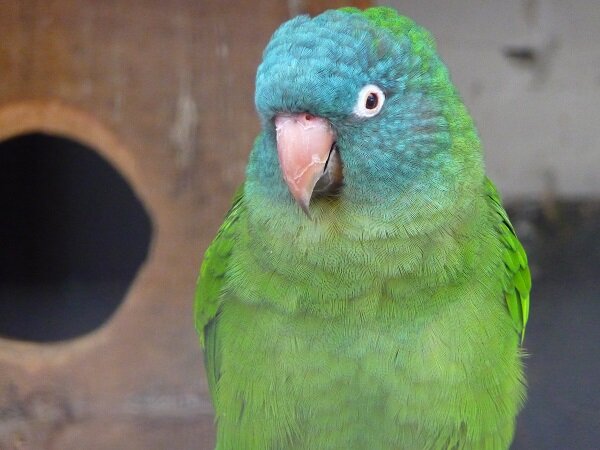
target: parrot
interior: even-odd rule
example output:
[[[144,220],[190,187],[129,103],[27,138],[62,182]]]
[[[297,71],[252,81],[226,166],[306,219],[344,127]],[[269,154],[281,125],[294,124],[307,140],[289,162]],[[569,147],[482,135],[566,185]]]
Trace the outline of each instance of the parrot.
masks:
[[[432,35],[413,20],[386,6],[365,9],[345,8],[291,18],[275,31],[264,51],[256,74],[255,103],[261,127],[248,158],[245,178],[201,264],[194,302],[194,321],[203,350],[206,376],[215,416],[216,449],[507,449],[514,438],[516,418],[524,404],[526,393],[523,340],[529,313],[531,278],[526,255],[494,185],[485,174],[481,142],[472,119],[436,49]]]

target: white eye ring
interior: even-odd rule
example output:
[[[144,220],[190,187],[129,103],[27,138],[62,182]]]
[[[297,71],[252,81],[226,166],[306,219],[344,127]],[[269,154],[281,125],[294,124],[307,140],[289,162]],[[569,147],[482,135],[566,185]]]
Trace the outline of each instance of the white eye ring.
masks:
[[[379,87],[375,85],[370,84],[365,86],[360,90],[356,104],[353,111],[358,117],[372,117],[378,114],[381,110],[385,100],[385,95]]]

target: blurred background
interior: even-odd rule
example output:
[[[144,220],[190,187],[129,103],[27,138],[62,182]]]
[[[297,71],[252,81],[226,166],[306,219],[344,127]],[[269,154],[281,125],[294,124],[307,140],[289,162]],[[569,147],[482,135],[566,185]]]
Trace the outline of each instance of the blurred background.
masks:
[[[600,449],[600,175],[600,45],[600,4],[596,0],[412,1],[256,0],[252,2],[181,0],[170,1],[10,0],[0,2],[0,297],[0,449],[212,449],[212,414],[191,312],[197,270],[204,251],[221,222],[235,188],[242,181],[247,155],[259,127],[253,104],[254,74],[266,42],[280,23],[299,13],[315,14],[333,7],[390,4],[434,33],[441,54],[477,124],[485,149],[488,172],[498,185],[530,258],[534,280],[531,316],[526,337],[529,401],[519,420],[514,449]]]

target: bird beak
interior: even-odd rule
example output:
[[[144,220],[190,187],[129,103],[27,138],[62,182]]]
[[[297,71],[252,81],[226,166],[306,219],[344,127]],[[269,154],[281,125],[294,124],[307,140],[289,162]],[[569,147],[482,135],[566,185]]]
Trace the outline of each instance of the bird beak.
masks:
[[[323,174],[331,151],[335,142],[335,134],[331,127],[330,122],[325,119],[306,113],[300,114],[282,114],[276,116],[275,121],[278,156],[283,177],[293,197],[306,214],[310,214],[308,208],[313,191],[318,180]]]

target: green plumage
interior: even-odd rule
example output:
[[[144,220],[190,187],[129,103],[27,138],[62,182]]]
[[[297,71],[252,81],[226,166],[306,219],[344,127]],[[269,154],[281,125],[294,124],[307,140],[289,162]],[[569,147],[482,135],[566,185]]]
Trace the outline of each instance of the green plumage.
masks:
[[[520,345],[528,317],[530,281],[527,259],[492,183],[484,175],[479,141],[469,115],[453,87],[426,31],[388,8],[375,8],[362,12],[352,9],[330,12],[311,20],[302,17],[281,27],[267,48],[257,79],[257,105],[264,127],[250,155],[247,177],[202,264],[195,304],[195,321],[205,353],[205,363],[216,415],[217,449],[506,449],[512,440],[516,416],[524,398]],[[272,120],[274,112],[292,110],[307,111],[329,119],[336,131],[344,168],[344,187],[337,197],[312,199],[309,219],[292,199],[280,174]],[[357,90],[366,83],[380,84],[388,97],[379,116],[359,121],[351,114]]]

